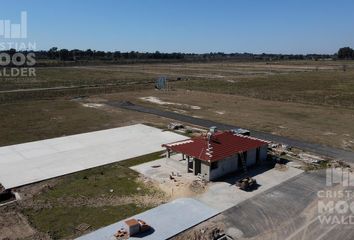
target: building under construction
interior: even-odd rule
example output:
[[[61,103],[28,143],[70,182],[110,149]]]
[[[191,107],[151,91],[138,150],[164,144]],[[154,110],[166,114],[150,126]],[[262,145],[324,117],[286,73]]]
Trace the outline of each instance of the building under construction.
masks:
[[[202,178],[209,181],[214,180],[232,172],[240,170],[246,171],[247,167],[259,164],[267,159],[267,152],[268,142],[255,138],[235,133],[234,131],[219,131],[213,126],[206,135],[187,140],[179,141],[161,145],[167,149],[167,157],[171,157],[171,153],[181,153],[183,158],[187,160],[187,171],[198,175],[200,174]]]

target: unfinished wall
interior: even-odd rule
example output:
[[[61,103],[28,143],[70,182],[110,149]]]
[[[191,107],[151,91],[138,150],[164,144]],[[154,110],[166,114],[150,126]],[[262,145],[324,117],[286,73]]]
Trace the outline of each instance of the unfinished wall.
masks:
[[[229,173],[234,172],[238,169],[237,155],[235,155],[230,157],[223,159],[225,160],[218,161],[218,168],[210,170],[210,180],[214,180],[225,175]]]
[[[250,149],[252,150],[248,150],[247,153],[247,157],[246,164],[247,166],[251,166],[256,164],[256,149]]]
[[[235,155],[230,157],[223,159],[225,160],[218,161],[218,168],[216,169],[210,169],[210,175],[208,179],[206,178],[204,179],[210,180],[214,180],[223,176],[229,173],[234,172],[241,168],[241,166],[238,166],[238,155]],[[257,151],[256,149],[252,149],[247,152],[247,158],[246,162],[247,166],[251,166],[256,164]],[[261,147],[259,156],[260,158],[260,162],[265,161],[267,158],[267,145]]]
[[[267,157],[268,145],[265,145],[261,147],[260,150],[260,160],[262,161],[266,161],[267,159]]]
[[[209,164],[204,161],[202,161],[201,168],[201,172],[202,178],[208,181],[210,180],[210,168]]]

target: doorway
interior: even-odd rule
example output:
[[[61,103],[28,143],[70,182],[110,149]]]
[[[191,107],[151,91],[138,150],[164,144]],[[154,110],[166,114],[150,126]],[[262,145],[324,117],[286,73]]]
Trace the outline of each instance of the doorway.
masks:
[[[197,175],[201,173],[201,160],[198,159],[194,159],[194,174]]]

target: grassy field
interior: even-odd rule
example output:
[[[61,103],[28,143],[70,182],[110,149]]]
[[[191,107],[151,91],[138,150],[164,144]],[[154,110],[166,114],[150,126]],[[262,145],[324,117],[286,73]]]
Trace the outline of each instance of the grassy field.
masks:
[[[53,68],[36,68],[36,78],[33,79],[23,80],[0,79],[1,84],[0,89],[1,91],[19,89],[38,88],[44,88],[70,86],[76,86],[98,84],[119,84],[123,85],[132,81],[145,82],[154,80],[153,76],[147,76],[146,74],[140,73],[121,71],[115,71],[113,66],[111,69],[107,67],[57,67]]]
[[[61,136],[69,134],[74,134],[86,131],[93,131],[103,127],[106,124],[112,123],[112,117],[105,112],[83,107],[77,103],[72,101],[59,100],[57,101],[36,101],[24,103],[8,104],[0,105],[0,109],[1,113],[0,118],[0,128],[3,129],[0,133],[0,145],[6,145],[25,142]],[[4,130],[8,128],[8,132]]]
[[[130,170],[128,166],[157,159],[160,157],[161,152],[155,153],[131,159],[121,162],[83,171],[66,176],[60,178],[57,183],[41,192],[32,199],[34,205],[23,206],[23,212],[35,228],[44,233],[48,232],[53,239],[72,238],[83,233],[77,230],[78,225],[85,223],[89,225],[91,230],[108,225],[151,208],[161,203],[164,199],[164,194],[157,189],[154,185],[145,183],[139,180],[139,175],[134,171]]]
[[[161,64],[136,64],[97,66],[58,67],[37,67],[35,79],[19,80],[6,79],[0,78],[0,101],[5,102],[13,100],[48,98],[63,96],[87,95],[153,88],[155,80],[160,76],[166,76],[171,81],[171,85],[177,88],[181,88],[241,95],[268,100],[288,101],[315,104],[326,104],[334,106],[343,106],[350,107],[353,103],[353,87],[354,63],[350,61],[286,61],[282,62],[229,62]],[[1,91],[16,90],[21,89],[36,89],[36,91],[28,92],[6,93]],[[75,87],[75,89],[64,89],[38,92],[38,89],[55,88],[62,87]],[[343,71],[345,65],[346,71]]]
[[[130,83],[149,82],[154,81],[158,76],[163,75],[167,76],[171,80],[175,80],[179,77],[192,80],[202,79],[220,79],[224,78],[228,79],[243,78],[268,75],[273,74],[299,73],[304,72],[341,71],[344,64],[348,70],[353,70],[353,63],[349,62],[322,62],[308,61],[309,62],[296,61],[292,62],[280,62],[276,63],[254,62],[247,63],[229,62],[197,63],[161,64],[142,64],[120,65],[94,66],[60,67],[40,67],[36,68],[36,77],[32,79],[9,79],[5,77],[0,77],[0,90],[8,90],[28,88],[68,86],[76,85],[99,84],[115,83],[120,84]]]
[[[39,211],[31,210],[25,211],[36,228],[44,232],[48,232],[52,239],[70,239],[81,234],[78,230],[74,229],[80,224],[89,222],[91,229],[96,229],[113,223],[117,220],[123,219],[142,211],[146,210],[149,208],[139,207],[134,204],[125,204],[127,205],[100,207],[78,207],[74,208],[70,207],[56,207],[49,209],[43,209]]]
[[[20,102],[8,104],[0,104],[0,146],[8,145],[57,137],[110,128],[137,123],[164,123],[168,121],[157,121],[156,117],[118,109],[111,109],[107,108],[99,109],[83,106],[82,102],[74,100],[60,99],[54,100],[50,100],[32,101]]]
[[[179,89],[167,92],[160,92],[151,90],[138,92],[134,95],[130,93],[120,93],[105,95],[107,99],[120,101],[125,99],[140,104],[169,110],[201,118],[209,119],[246,128],[268,132],[310,142],[319,143],[344,149],[354,150],[354,112],[353,108],[298,103],[294,102],[266,100],[231,94],[214,93],[210,92]],[[169,104],[158,104],[145,101],[139,98],[151,96]]]
[[[327,71],[293,73],[283,74],[272,74],[265,76],[258,76],[250,78],[212,80],[198,80],[179,82],[172,85],[176,88],[181,88],[193,90],[231,94],[240,95],[259,99],[301,103],[319,105],[339,106],[343,107],[354,108],[354,70],[340,71]]]

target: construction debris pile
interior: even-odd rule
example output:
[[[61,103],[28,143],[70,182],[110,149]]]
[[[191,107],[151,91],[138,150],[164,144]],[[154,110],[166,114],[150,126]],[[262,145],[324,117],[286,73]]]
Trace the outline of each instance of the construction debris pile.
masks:
[[[205,192],[206,188],[207,182],[201,178],[197,178],[199,179],[192,181],[192,182],[189,186],[190,190],[195,193],[199,194]]]
[[[145,221],[138,219],[131,218],[133,219],[129,219],[124,222],[125,226],[117,231],[114,235],[116,238],[118,240],[128,239],[129,237],[138,235],[138,234],[146,232],[152,229],[151,228]]]
[[[177,130],[184,129],[184,125],[180,123],[176,122],[170,122],[172,123],[168,124],[168,129],[173,130]]]
[[[183,125],[182,123],[176,122],[172,122],[167,125],[167,127],[170,131],[171,130],[182,133],[187,134],[194,134],[199,135],[207,132],[206,131],[205,129],[198,128],[196,127]]]
[[[211,225],[213,226],[206,226],[202,228],[198,229],[195,230],[188,234],[188,235],[181,238],[177,238],[178,240],[183,239],[189,239],[208,240],[233,240],[233,238],[226,234],[223,228],[219,226]]]
[[[293,161],[300,164],[296,165],[292,164],[293,167],[298,167],[305,170],[312,170],[331,167],[338,168],[349,168],[350,170],[351,166],[342,161],[322,156],[316,155],[311,153],[305,152],[299,149],[295,149],[289,146],[284,144],[270,143],[268,147],[270,158],[276,163],[275,168],[284,172],[287,168],[286,163],[290,161]]]

